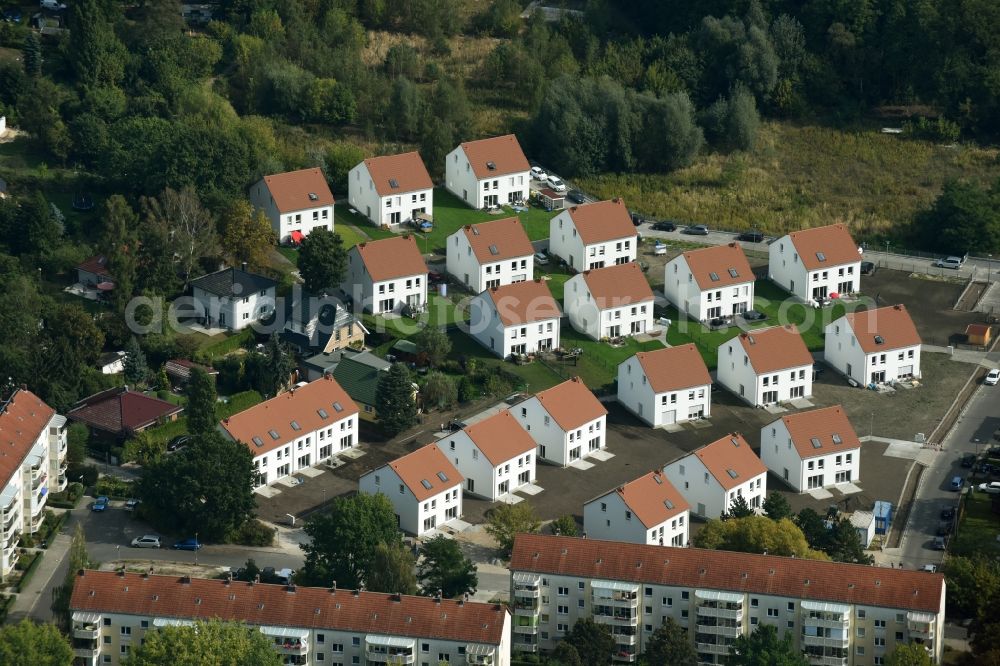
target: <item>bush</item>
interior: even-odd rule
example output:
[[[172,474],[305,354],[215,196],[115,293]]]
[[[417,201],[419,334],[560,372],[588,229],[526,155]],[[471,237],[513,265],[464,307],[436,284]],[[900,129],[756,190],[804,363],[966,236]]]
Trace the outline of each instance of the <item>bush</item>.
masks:
[[[19,594],[26,587],[37,568],[42,556],[39,552],[28,555],[23,555],[18,561],[16,567],[21,568],[24,562],[23,573],[15,588]]]
[[[270,527],[259,520],[255,519],[251,519],[238,528],[230,532],[227,536],[227,541],[231,543],[244,546],[261,547],[272,546],[276,529]]]
[[[96,466],[90,465],[84,465],[72,463],[68,465],[67,474],[67,478],[77,480],[85,487],[92,486],[97,482],[98,476],[98,470]]]
[[[133,483],[115,476],[106,476],[99,478],[95,485],[95,492],[97,496],[104,495],[114,499],[127,499],[132,497],[133,489]]]
[[[63,491],[50,494],[47,505],[56,508],[74,508],[79,499],[83,495],[84,486],[80,483],[74,482],[67,485],[67,488]]]
[[[89,439],[89,430],[85,425],[78,423],[73,423],[67,430],[67,461],[70,463],[80,463],[84,460]]]

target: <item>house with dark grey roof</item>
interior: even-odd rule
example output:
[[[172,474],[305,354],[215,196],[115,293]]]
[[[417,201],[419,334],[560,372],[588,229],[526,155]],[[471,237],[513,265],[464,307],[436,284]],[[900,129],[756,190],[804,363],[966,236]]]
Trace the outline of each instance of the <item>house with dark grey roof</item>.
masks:
[[[360,418],[370,421],[376,421],[375,399],[378,383],[382,373],[387,372],[390,366],[388,362],[369,352],[347,353],[341,358],[332,371],[333,376],[357,405],[360,411]]]
[[[339,299],[326,295],[314,296],[303,291],[296,284],[291,295],[284,299],[284,327],[280,335],[283,340],[297,348],[303,353],[311,354],[317,352],[328,353],[349,347],[362,348],[368,331],[354,314]]]
[[[224,269],[198,278],[191,282],[192,292],[201,322],[208,328],[223,328],[233,331],[237,331],[268,317],[274,312],[276,281],[267,277],[247,271],[245,263],[242,269],[233,267]]]

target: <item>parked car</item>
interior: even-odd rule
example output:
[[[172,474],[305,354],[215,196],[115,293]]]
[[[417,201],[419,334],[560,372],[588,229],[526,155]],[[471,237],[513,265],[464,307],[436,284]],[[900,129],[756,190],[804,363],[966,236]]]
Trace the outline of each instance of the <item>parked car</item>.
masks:
[[[541,181],[545,181],[548,179],[548,175],[540,166],[535,166],[530,168],[530,175],[532,179]]]
[[[161,548],[160,537],[153,535],[145,535],[143,536],[134,538],[131,542],[131,547],[138,548]]]
[[[939,267],[958,270],[962,265],[964,263],[962,258],[954,256],[948,256],[948,257],[936,260],[934,264],[935,267]]]
[[[16,7],[11,7],[4,10],[3,15],[3,20],[12,23],[21,23],[23,17],[20,8]]]
[[[764,242],[763,241],[765,237],[763,233],[755,230],[752,230],[741,233],[735,239],[742,241],[756,243]]]
[[[976,454],[967,454],[962,457],[960,464],[962,468],[971,468],[975,465],[976,459]]]
[[[134,511],[136,507],[140,504],[141,501],[133,498],[126,501],[124,508],[129,511]]]
[[[566,197],[569,201],[575,204],[582,204],[586,202],[585,195],[581,191],[573,189],[569,191]]]
[[[447,277],[441,273],[433,271],[428,271],[428,277],[429,283],[432,285],[441,284],[447,281]]]
[[[821,363],[813,363],[813,378],[817,377],[825,371],[825,366]]]
[[[950,487],[953,490],[961,490],[964,484],[964,479],[960,476],[956,476],[951,480]]]
[[[645,222],[644,218],[640,214],[632,212],[630,215],[631,220],[634,226],[638,227]]]
[[[204,546],[195,538],[189,538],[173,544],[172,548],[178,550],[184,550],[195,551],[199,550]]]
[[[537,264],[544,265],[549,263],[549,260],[547,256],[544,252],[538,252],[534,254],[534,262]]]
[[[979,492],[984,492],[990,494],[1000,494],[1000,480],[991,482],[979,484],[976,488]]]
[[[547,185],[553,190],[557,192],[564,192],[568,189],[566,185],[561,179],[554,175],[549,175],[546,181]]]
[[[654,230],[667,232],[671,232],[675,231],[677,227],[673,222],[664,221],[652,223],[651,228]]]
[[[705,225],[693,225],[685,228],[683,233],[691,235],[696,235],[707,236],[709,233],[709,228]]]
[[[759,311],[753,310],[748,310],[743,312],[741,316],[745,321],[762,321],[767,318],[765,314]]]
[[[997,385],[1000,380],[1000,369],[994,368],[987,374],[984,380],[985,384],[990,386]]]
[[[952,520],[955,515],[955,507],[949,507],[941,510],[940,516],[942,520]]]
[[[53,11],[61,11],[66,9],[67,5],[56,0],[40,0],[40,8]]]
[[[169,451],[175,451],[180,449],[186,446],[190,439],[190,435],[178,435],[173,438],[168,442],[167,449]]]
[[[947,537],[943,536],[935,536],[933,543],[933,549],[943,551],[947,549]]]
[[[877,271],[877,267],[875,263],[870,261],[863,261],[860,266],[860,270],[862,275],[869,275],[873,274]]]
[[[937,573],[937,565],[933,564],[924,564],[920,569],[920,571],[931,573]]]
[[[104,512],[108,508],[109,502],[109,498],[106,496],[98,496],[95,500],[90,509],[94,512]]]

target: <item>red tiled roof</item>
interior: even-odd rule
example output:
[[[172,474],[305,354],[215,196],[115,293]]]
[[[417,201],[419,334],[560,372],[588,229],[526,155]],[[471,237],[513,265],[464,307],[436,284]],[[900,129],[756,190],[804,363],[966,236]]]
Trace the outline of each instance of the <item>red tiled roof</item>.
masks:
[[[712,381],[704,361],[697,348],[692,342],[678,346],[647,352],[637,352],[636,357],[654,393],[660,393],[699,386],[710,385]]]
[[[660,470],[654,470],[611,491],[618,494],[626,505],[646,528],[652,528],[690,509],[689,505],[677,490]]]
[[[415,151],[399,154],[369,158],[364,161],[377,193],[381,196],[386,196],[412,192],[417,190],[432,189],[433,183],[419,154]],[[392,181],[396,182],[396,188],[391,185]]]
[[[737,243],[731,243],[727,245],[722,245],[687,251],[682,254],[694,278],[701,290],[714,289],[754,281],[755,277],[742,249]]]
[[[510,566],[511,572],[527,572],[660,585],[746,593],[926,612],[938,613],[943,602],[944,575],[908,569],[886,569],[878,567],[738,552],[657,546],[536,534],[521,534],[516,537]]]
[[[500,136],[462,143],[461,146],[467,157],[474,173],[479,180],[517,173],[530,171],[530,166],[515,135],[509,134]],[[494,169],[489,168],[488,163],[493,163]]]
[[[753,451],[741,434],[734,433],[725,436],[692,452],[705,466],[726,491],[767,472],[767,468]]]
[[[802,459],[860,448],[861,443],[842,406],[837,405],[829,407],[801,412],[781,417],[790,435],[792,442]],[[834,435],[839,438],[840,444],[835,442]]]
[[[540,392],[535,396],[543,407],[564,431],[568,431],[606,415],[608,411],[579,377],[574,377],[555,386]]]
[[[498,604],[444,600],[436,601],[431,597],[400,596],[364,591],[336,590],[241,582],[226,584],[223,580],[95,571],[87,570],[76,578],[70,605],[72,611],[124,614],[145,618],[214,619],[243,622],[250,625],[339,630],[350,632],[392,635],[498,645],[503,638],[507,610]]]
[[[602,268],[585,271],[582,275],[598,309],[602,310],[642,302],[652,301],[654,297],[652,290],[638,263],[633,262],[609,266]]]
[[[462,230],[480,264],[490,263],[515,258],[530,256],[534,254],[534,249],[518,217],[510,217],[463,227]]]
[[[373,281],[377,282],[410,276],[426,276],[428,270],[420,253],[415,237],[407,235],[360,243],[353,248],[359,255]]]
[[[418,502],[462,484],[464,478],[443,453],[436,444],[431,443],[389,463],[388,466],[392,468],[414,495]]]
[[[76,267],[79,270],[91,273],[112,279],[107,267],[107,260],[105,256],[101,255],[96,255],[87,259]]]
[[[579,235],[586,245],[619,239],[632,238],[637,243],[637,233],[623,199],[615,199],[573,206],[568,209],[568,213]]]
[[[485,292],[493,303],[498,315],[504,326],[519,325],[561,317],[561,312],[546,283],[539,280],[527,280],[527,281],[491,288]]]
[[[813,358],[794,325],[786,325],[753,330],[739,334],[738,339],[747,354],[751,365],[757,374],[772,372],[789,368],[813,364]]]
[[[44,432],[50,420],[56,412],[31,391],[18,388],[6,403],[0,402],[0,488],[5,487],[17,469],[21,467],[34,444]]]
[[[788,235],[796,251],[807,270],[817,270],[861,261],[861,255],[846,226],[842,224],[835,224],[792,232]]]
[[[866,354],[882,352],[902,348],[921,345],[922,341],[904,304],[897,305],[848,313],[844,315],[860,345]],[[882,338],[880,343],[876,338]]]
[[[232,439],[244,443],[254,456],[261,455],[321,428],[335,424],[358,413],[357,405],[333,377],[328,374],[322,378],[249,408],[221,421],[222,428]],[[323,410],[325,417],[318,410]]]
[[[183,408],[162,400],[120,387],[116,387],[93,395],[78,402],[66,415],[70,418],[115,435],[127,435],[152,425],[160,419],[181,412]]]
[[[305,209],[334,205],[334,198],[320,168],[311,168],[295,171],[265,176],[264,180],[277,209],[281,214]],[[315,199],[311,198],[310,194],[315,195]]]
[[[504,463],[518,456],[533,450],[536,446],[533,439],[507,409],[495,415],[466,427],[464,431],[493,466]]]

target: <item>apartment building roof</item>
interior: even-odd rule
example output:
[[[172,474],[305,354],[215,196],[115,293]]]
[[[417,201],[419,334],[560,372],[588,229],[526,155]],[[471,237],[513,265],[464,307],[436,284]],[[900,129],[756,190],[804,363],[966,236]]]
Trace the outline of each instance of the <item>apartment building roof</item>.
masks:
[[[168,417],[183,411],[182,407],[138,392],[130,391],[127,386],[108,389],[83,399],[74,405],[67,413],[67,417],[117,436],[125,436],[155,424],[159,419]]]
[[[627,305],[650,301],[654,299],[652,290],[638,263],[633,262],[585,271],[582,275],[598,309],[602,310]]]
[[[357,252],[373,282],[377,282],[416,275],[426,276],[428,270],[420,253],[415,236],[403,235],[358,244],[352,250]]]
[[[536,279],[490,288],[484,293],[490,298],[502,323],[506,326],[520,325],[540,321],[560,318],[562,314],[546,283]]]
[[[638,478],[629,482],[589,502],[598,501],[614,493],[620,496],[624,503],[648,530],[686,511],[690,511],[690,506],[661,470],[654,470]]]
[[[683,345],[646,352],[639,352],[635,355],[652,389],[656,394],[671,391],[712,384],[712,380],[701,354],[692,342]]]
[[[32,392],[26,389],[16,389],[10,397],[0,401],[0,489],[5,486],[18,468],[20,468],[35,443],[43,433],[56,412]]]
[[[414,495],[417,501],[422,501],[461,484],[465,480],[436,444],[430,443],[387,464],[396,473]]]
[[[201,276],[191,281],[191,285],[209,293],[224,297],[246,297],[277,286],[277,281],[265,276],[234,267],[230,267],[219,271]]]
[[[433,189],[433,183],[418,152],[412,152],[368,158],[364,161],[377,193],[382,197],[406,193],[418,190]]]
[[[509,134],[473,141],[463,142],[461,146],[478,180],[530,171],[530,166],[515,135]]]
[[[813,358],[794,325],[786,325],[753,330],[742,333],[736,338],[748,356],[751,365],[757,374],[772,372],[790,368],[813,364]]]
[[[936,613],[940,611],[944,589],[944,576],[911,569],[886,569],[878,567],[738,552],[657,546],[535,534],[519,534],[515,540],[510,566],[511,572],[527,572],[692,588],[727,591]]]
[[[325,177],[320,168],[310,168],[284,173],[264,176],[264,181],[279,213],[287,213],[299,210],[335,205],[334,198],[330,190]]]
[[[278,585],[183,577],[84,570],[77,575],[70,606],[72,611],[121,614],[149,618],[173,618],[195,620],[219,619],[242,622],[250,625],[321,629],[457,641],[498,645],[503,637],[507,610],[502,605],[338,589]]]
[[[860,448],[861,443],[842,406],[837,405],[783,416],[782,420],[799,455],[803,459]]]
[[[922,340],[904,304],[899,304],[880,308],[851,312],[844,315],[863,351],[868,354],[921,345]]]
[[[542,406],[564,431],[569,431],[607,414],[607,410],[578,376],[572,378],[539,393],[535,396]]]
[[[244,443],[254,456],[262,455],[319,429],[330,426],[359,412],[358,407],[334,378],[325,374],[323,378],[293,389],[222,420],[221,427],[232,439]]]
[[[857,245],[844,224],[835,224],[788,233],[789,237],[804,266],[810,271],[842,265],[861,261],[861,254]]]
[[[747,482],[751,479],[767,472],[767,468],[753,451],[743,436],[737,433],[731,433],[688,454],[697,457],[725,490],[729,490]]]
[[[465,226],[459,231],[464,234],[476,258],[480,264],[490,263],[515,258],[530,256],[535,253],[533,247],[518,217],[511,217]]]
[[[608,200],[569,207],[568,213],[577,231],[585,245],[620,239],[636,237],[637,233],[633,224],[628,210],[622,198]]]
[[[755,281],[755,277],[742,248],[737,242],[728,244],[687,251],[682,254],[700,290],[708,290]]]
[[[464,431],[493,466],[497,466],[525,453],[533,451],[536,445],[533,439],[508,410],[504,410],[488,418],[465,427]]]

